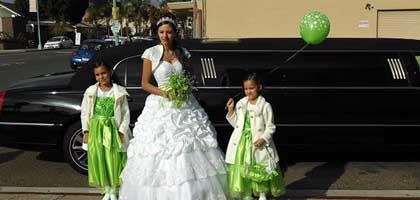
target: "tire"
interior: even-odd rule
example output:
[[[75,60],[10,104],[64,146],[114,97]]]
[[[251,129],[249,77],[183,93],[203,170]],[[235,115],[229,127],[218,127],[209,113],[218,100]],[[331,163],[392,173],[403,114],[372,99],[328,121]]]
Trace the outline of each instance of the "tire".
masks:
[[[83,138],[81,124],[80,122],[75,122],[77,123],[72,124],[67,130],[63,139],[63,150],[64,156],[72,168],[81,173],[86,175],[88,171],[87,164],[87,153],[86,151],[82,149],[82,142]]]
[[[77,65],[76,65],[70,64],[72,69],[75,70],[76,70],[80,67]]]

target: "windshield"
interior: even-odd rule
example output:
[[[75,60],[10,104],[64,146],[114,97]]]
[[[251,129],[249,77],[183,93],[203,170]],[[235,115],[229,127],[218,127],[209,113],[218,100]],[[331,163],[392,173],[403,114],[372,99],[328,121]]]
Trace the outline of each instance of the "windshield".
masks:
[[[83,43],[80,48],[82,50],[86,50],[97,51],[101,50],[104,46],[104,44],[102,43],[94,42],[90,42],[88,43]]]

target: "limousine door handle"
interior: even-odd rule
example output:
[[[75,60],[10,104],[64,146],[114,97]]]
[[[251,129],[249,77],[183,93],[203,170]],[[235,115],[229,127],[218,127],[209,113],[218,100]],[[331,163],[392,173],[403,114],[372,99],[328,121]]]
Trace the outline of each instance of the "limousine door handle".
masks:
[[[128,103],[129,102],[133,102],[133,97],[129,96],[127,98]]]

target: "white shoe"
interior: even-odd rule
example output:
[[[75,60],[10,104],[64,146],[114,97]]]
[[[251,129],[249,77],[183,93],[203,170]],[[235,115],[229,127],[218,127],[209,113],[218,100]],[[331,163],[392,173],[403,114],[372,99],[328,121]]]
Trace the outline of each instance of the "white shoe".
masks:
[[[260,200],[266,200],[268,199],[264,196],[260,196],[259,199]]]
[[[110,194],[106,193],[102,199],[103,200],[110,200]]]
[[[115,194],[111,194],[110,196],[110,200],[118,200],[117,196]]]
[[[265,193],[260,193],[259,200],[267,200]]]

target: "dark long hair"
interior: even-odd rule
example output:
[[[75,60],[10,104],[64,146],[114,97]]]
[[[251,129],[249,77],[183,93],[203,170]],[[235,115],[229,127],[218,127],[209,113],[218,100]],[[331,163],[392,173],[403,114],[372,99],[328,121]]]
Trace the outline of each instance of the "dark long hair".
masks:
[[[158,29],[163,25],[168,25],[172,28],[174,35],[174,36],[171,43],[173,45],[170,47],[172,50],[176,50],[181,48],[178,39],[178,31],[176,23],[176,19],[175,16],[169,13],[162,15],[159,19],[165,18],[167,17],[171,19],[175,22],[175,24],[171,22],[167,21],[160,22],[159,24],[156,24],[156,33],[158,41],[160,42],[159,40]]]
[[[156,24],[156,28],[157,40],[160,42],[158,31],[159,27],[166,24],[170,26],[173,30],[174,32],[174,36],[171,43],[171,47],[170,48],[179,52],[180,53],[178,59],[183,65],[186,64],[187,58],[183,49],[179,41],[179,36],[177,27],[176,23],[176,19],[174,15],[170,13],[168,13],[163,15],[158,19],[160,19],[168,17],[174,21],[175,23],[175,24],[171,22],[167,21],[160,22],[159,24]]]

